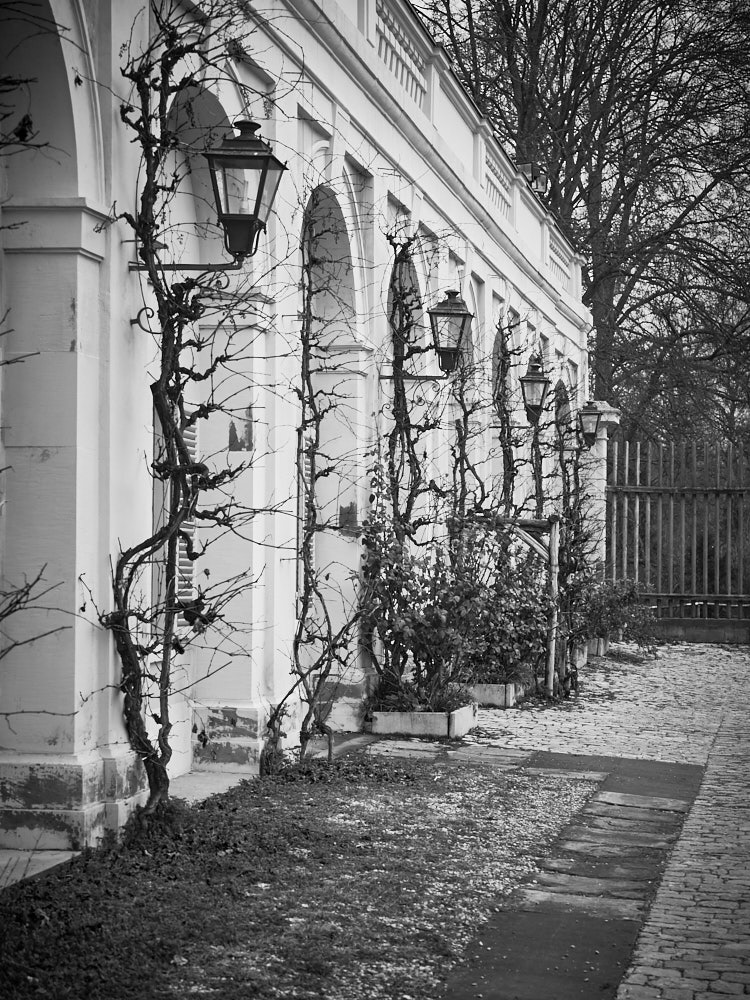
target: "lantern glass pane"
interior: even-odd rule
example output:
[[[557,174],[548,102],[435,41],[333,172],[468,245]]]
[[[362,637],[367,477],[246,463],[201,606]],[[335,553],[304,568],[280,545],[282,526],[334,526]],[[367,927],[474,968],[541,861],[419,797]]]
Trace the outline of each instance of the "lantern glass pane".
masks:
[[[548,386],[548,382],[543,376],[542,378],[526,376],[522,380],[523,385],[525,402],[527,406],[542,408]]]
[[[456,349],[460,342],[463,325],[462,318],[455,315],[437,314],[435,317],[436,339],[440,346],[449,349]]]
[[[270,159],[266,170],[264,182],[260,191],[257,206],[257,218],[260,223],[265,226],[273,204],[285,166],[274,159]]]
[[[217,168],[217,181],[221,215],[254,215],[257,198],[258,170],[232,166],[223,161]]]
[[[598,414],[582,412],[581,415],[581,422],[584,433],[592,434],[596,433],[598,421]]]
[[[579,422],[582,434],[588,439],[592,441],[596,440],[601,415],[600,411],[593,405],[589,403],[579,411]]]

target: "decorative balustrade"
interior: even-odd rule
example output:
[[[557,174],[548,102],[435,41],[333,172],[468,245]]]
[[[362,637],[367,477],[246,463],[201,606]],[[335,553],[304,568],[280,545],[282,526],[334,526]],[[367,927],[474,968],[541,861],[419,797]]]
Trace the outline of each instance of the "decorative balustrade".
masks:
[[[568,291],[570,287],[571,277],[571,255],[562,242],[551,233],[549,244],[549,266],[555,279]]]
[[[489,199],[498,210],[500,215],[507,219],[511,219],[512,209],[511,179],[505,174],[497,163],[492,157],[488,156],[485,163],[484,187]]]
[[[560,238],[542,207],[535,203],[513,165],[488,136],[486,123],[467,99],[462,99],[460,89],[451,75],[445,58],[423,30],[410,6],[399,0],[368,0],[360,10],[367,10],[367,15],[359,20],[360,29],[375,46],[379,59],[417,107],[429,115],[439,132],[457,140],[456,130],[466,129],[465,142],[482,137],[475,149],[483,150],[483,159],[474,159],[474,176],[481,184],[494,217],[517,230],[526,247],[534,254],[546,254],[547,274],[556,286],[573,295],[579,295],[573,255],[565,240]],[[546,234],[540,244],[538,235],[540,223]],[[354,0],[340,0],[343,7]]]
[[[379,56],[416,104],[422,109],[424,105],[427,88],[426,69],[426,62],[404,28],[398,21],[387,0],[378,0],[376,11],[376,28]]]

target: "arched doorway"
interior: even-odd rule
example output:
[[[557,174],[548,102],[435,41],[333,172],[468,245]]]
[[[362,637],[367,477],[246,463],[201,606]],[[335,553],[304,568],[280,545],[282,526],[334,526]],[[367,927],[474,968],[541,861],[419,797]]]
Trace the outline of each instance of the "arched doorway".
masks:
[[[0,208],[0,315],[5,317],[2,417],[5,453],[2,572],[5,587],[41,572],[50,590],[42,607],[25,612],[12,627],[16,644],[4,658],[0,710],[0,780],[7,766],[24,795],[0,808],[0,843],[18,844],[26,829],[39,849],[94,841],[106,824],[105,769],[116,784],[132,764],[132,756],[123,749],[118,700],[114,692],[110,643],[92,613],[82,614],[82,579],[102,603],[109,598],[109,423],[107,386],[111,293],[105,286],[102,265],[108,245],[103,204],[105,167],[97,91],[92,79],[94,60],[85,35],[86,16],[75,2],[39,0],[36,4],[0,5],[0,75],[18,84],[3,96],[10,115],[3,125],[14,137],[2,160],[7,185]],[[23,783],[24,768],[31,775],[38,762],[49,762],[47,789],[41,797]]]

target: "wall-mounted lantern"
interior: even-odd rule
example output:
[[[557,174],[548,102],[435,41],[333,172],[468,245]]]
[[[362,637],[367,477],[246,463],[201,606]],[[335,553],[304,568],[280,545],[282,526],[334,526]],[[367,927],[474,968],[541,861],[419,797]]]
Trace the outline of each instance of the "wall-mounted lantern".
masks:
[[[469,311],[464,300],[456,290],[448,290],[443,300],[428,311],[439,367],[443,372],[450,373],[456,369],[462,341],[469,333],[473,316]]]
[[[537,163],[519,163],[518,166],[519,171],[524,174],[534,192],[541,195],[545,194],[547,190],[549,179],[547,171]]]
[[[530,358],[526,374],[520,378],[522,394],[528,420],[530,424],[537,426],[551,383],[544,373],[540,355],[536,354]]]
[[[579,433],[587,449],[590,449],[595,444],[597,437],[599,425],[602,414],[593,402],[588,401],[585,406],[580,409],[578,413],[578,427]]]
[[[219,222],[224,230],[225,247],[233,258],[232,263],[208,264],[158,263],[161,271],[183,271],[216,272],[240,269],[244,259],[257,251],[261,233],[265,231],[267,222],[283,173],[287,168],[273,153],[271,145],[255,135],[260,126],[256,123],[243,120],[234,123],[241,135],[226,137],[220,145],[203,151],[208,163]],[[145,263],[130,261],[130,270],[146,270]],[[153,249],[163,250],[167,247],[160,242],[153,242]]]
[[[264,232],[282,175],[287,168],[274,154],[271,145],[255,134],[260,127],[257,123],[241,120],[234,124],[240,135],[225,138],[219,146],[205,150],[204,155],[208,162],[219,221],[224,230],[226,250],[235,258],[251,256],[257,251],[260,234]]]

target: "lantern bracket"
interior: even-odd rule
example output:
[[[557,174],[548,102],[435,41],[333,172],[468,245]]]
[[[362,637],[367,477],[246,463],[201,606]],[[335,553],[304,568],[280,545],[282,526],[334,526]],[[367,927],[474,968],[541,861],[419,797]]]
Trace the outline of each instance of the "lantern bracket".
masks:
[[[236,270],[241,270],[244,261],[242,257],[236,257],[233,261],[223,264],[166,264],[160,262],[157,266],[158,270],[166,272],[200,272],[205,273],[222,272]],[[132,261],[128,265],[130,271],[145,271],[149,269],[145,264]]]

